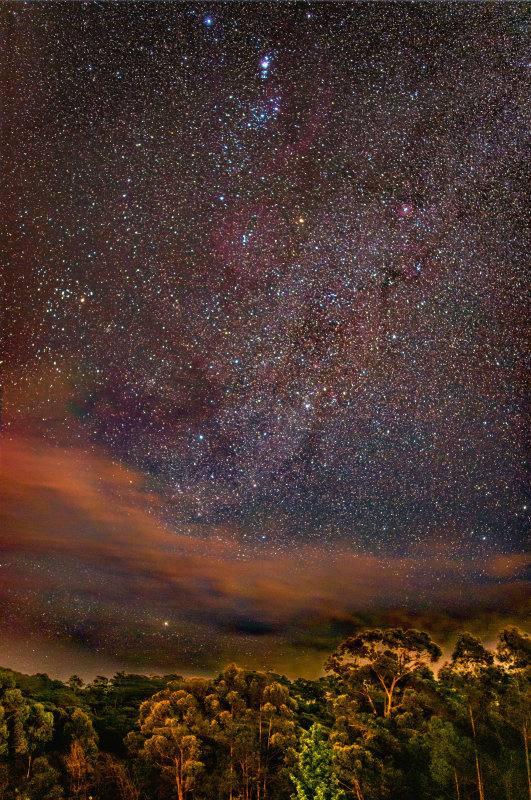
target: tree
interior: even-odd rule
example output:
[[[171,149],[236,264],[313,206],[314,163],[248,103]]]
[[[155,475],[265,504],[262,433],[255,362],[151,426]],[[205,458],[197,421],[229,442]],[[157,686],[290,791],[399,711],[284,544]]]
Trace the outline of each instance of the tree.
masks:
[[[25,791],[33,798],[38,798],[38,800],[62,800],[64,793],[61,783],[61,773],[51,765],[48,758],[42,756],[34,759],[31,779],[27,784]]]
[[[217,743],[221,754],[225,752],[225,768],[222,780],[222,790],[227,792],[230,800],[238,793],[246,800],[263,800],[271,795],[275,797],[290,785],[289,770],[296,761],[296,738],[294,716],[296,705],[287,687],[273,676],[267,673],[242,670],[231,664],[215,683],[215,692],[206,700],[214,716]]]
[[[94,771],[94,762],[98,751],[97,742],[98,738],[89,715],[79,708],[75,708],[64,727],[64,734],[70,741],[70,749],[65,758],[65,766],[70,778],[72,792],[77,797],[85,797],[89,788]]]
[[[453,673],[467,678],[467,680],[480,678],[486,669],[494,664],[494,654],[485,649],[479,638],[467,632],[458,635],[451,658],[450,667]]]
[[[509,677],[509,682],[506,690],[499,700],[500,710],[505,724],[517,730],[521,736],[526,768],[528,796],[531,800],[531,769],[529,751],[529,738],[531,727],[531,638],[514,626],[500,632],[496,656],[507,672]]]
[[[144,738],[142,755],[156,766],[169,780],[176,790],[178,800],[185,800],[194,791],[196,776],[202,771],[204,764],[201,760],[201,741],[199,735],[202,727],[199,705],[194,695],[182,689],[174,691],[170,688],[159,693],[141,706],[141,733]]]
[[[29,779],[33,757],[40,747],[50,740],[53,735],[53,713],[45,711],[44,706],[40,703],[29,702],[22,694],[19,689],[8,689],[4,694],[2,703],[5,715],[0,714],[0,722],[4,715],[9,731],[11,746],[11,756],[27,757],[27,766],[26,779]]]
[[[369,705],[374,715],[379,713],[379,707],[383,706],[383,717],[389,717],[400,707],[401,691],[405,685],[416,673],[420,674],[427,669],[428,665],[440,658],[442,651],[427,633],[411,629],[406,631],[397,628],[384,631],[378,629],[365,631],[353,637],[348,637],[329,658],[325,664],[325,669],[339,677],[342,683]]]
[[[480,639],[465,631],[458,636],[449,664],[445,664],[439,672],[439,679],[443,685],[447,685],[457,690],[457,700],[464,704],[468,714],[470,727],[472,735],[479,800],[484,800],[484,784],[479,754],[478,733],[477,727],[478,717],[486,719],[490,703],[494,700],[493,684],[492,680],[495,674],[493,653],[485,649]]]
[[[516,625],[500,631],[496,654],[497,658],[506,668],[512,672],[525,670],[531,667],[531,637],[527,634],[519,630]]]
[[[78,694],[84,685],[83,679],[78,676],[74,674],[68,679],[67,683],[68,685],[74,693]]]
[[[97,752],[98,735],[94,729],[92,721],[89,715],[80,708],[75,708],[64,727],[64,734],[73,741],[77,741],[84,749],[89,756],[94,756]]]
[[[333,749],[329,742],[324,735],[324,730],[320,724],[315,723],[308,732],[303,733],[301,740],[301,748],[298,758],[298,767],[297,774],[292,774],[291,778],[296,788],[296,800],[343,800],[345,794],[339,787],[338,779],[335,773],[333,763]]]
[[[138,800],[139,793],[132,780],[126,765],[116,758],[108,754],[103,753],[98,763],[97,776],[98,781],[97,786],[99,800]]]
[[[453,796],[458,800],[464,795],[464,783],[468,784],[466,778],[471,757],[471,744],[468,738],[460,735],[456,727],[451,722],[435,716],[428,722],[423,738],[429,752],[429,776],[424,777],[429,790],[435,788],[440,792],[436,797],[444,798]]]
[[[388,797],[406,797],[410,785],[412,793],[418,781],[416,775],[425,756],[414,735],[415,725],[423,723],[425,699],[420,702],[420,698],[435,691],[433,674],[428,666],[441,655],[440,649],[427,633],[414,630],[391,629],[384,631],[378,629],[366,631],[346,639],[329,658],[324,668],[332,674],[330,708],[334,720],[331,737],[336,754],[336,765],[341,786],[346,788],[357,798],[384,800]],[[415,764],[414,770],[409,771],[409,765]]]
[[[4,705],[0,704],[0,757],[4,756],[8,752],[9,732],[6,717],[6,713]]]
[[[91,766],[85,750],[79,741],[75,740],[71,744],[69,752],[64,759],[65,767],[70,779],[71,790],[75,798],[86,798],[90,780],[90,770]]]
[[[41,703],[30,703],[29,710],[25,725],[25,730],[27,746],[28,762],[27,778],[29,778],[31,767],[32,759],[34,755],[44,743],[48,742],[53,737],[53,714],[46,711]]]
[[[448,663],[434,676],[429,666],[440,651],[427,634],[404,630],[370,631],[351,637],[330,656],[327,678],[291,683],[284,676],[230,666],[216,679],[117,674],[111,683],[100,677],[76,695],[65,684],[42,675],[29,676],[0,669],[0,800],[139,800],[144,797],[162,800],[347,800],[520,800],[531,797],[529,734],[531,727],[531,638],[513,626],[500,633],[497,649],[489,652],[473,634],[461,633]],[[127,737],[130,758],[120,748],[121,737]]]

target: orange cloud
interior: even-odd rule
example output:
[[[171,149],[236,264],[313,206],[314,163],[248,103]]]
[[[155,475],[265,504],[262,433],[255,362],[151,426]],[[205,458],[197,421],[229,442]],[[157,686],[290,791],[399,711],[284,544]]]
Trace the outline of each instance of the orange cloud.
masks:
[[[303,545],[283,554],[270,545],[251,557],[243,551],[237,530],[184,524],[176,531],[163,522],[164,508],[156,496],[145,491],[141,476],[99,452],[59,448],[37,440],[14,438],[3,443],[1,477],[2,534],[0,539],[4,579],[4,636],[48,636],[92,651],[120,653],[122,658],[156,664],[181,659],[182,664],[211,664],[234,657],[244,643],[248,656],[255,661],[267,650],[270,667],[279,663],[277,653],[333,645],[337,632],[365,624],[418,624],[447,634],[473,617],[488,631],[492,621],[521,621],[527,586],[520,577],[526,562],[522,556],[494,556],[490,562],[463,562],[424,554],[416,558],[382,560],[343,547],[323,556],[322,550]],[[478,573],[488,581],[478,583]]]

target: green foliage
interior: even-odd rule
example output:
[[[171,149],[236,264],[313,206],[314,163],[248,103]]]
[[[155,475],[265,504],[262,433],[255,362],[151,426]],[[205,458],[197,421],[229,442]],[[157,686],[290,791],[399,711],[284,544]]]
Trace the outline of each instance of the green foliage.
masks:
[[[138,720],[140,704],[165,688],[171,680],[182,680],[181,676],[174,675],[147,677],[147,676],[118,672],[111,680],[98,676],[84,691],[82,697],[87,704],[91,714],[95,730],[98,734],[100,749],[120,757],[126,756],[126,749],[123,742],[128,733],[134,728]]]
[[[517,800],[530,796],[529,743],[531,728],[531,639],[513,626],[501,632],[496,650],[487,650],[478,638],[465,632],[458,637],[451,657],[435,678],[429,666],[440,656],[440,649],[425,632],[398,629],[365,631],[342,642],[326,663],[329,675],[316,681],[301,679],[292,682],[276,674],[242,669],[232,664],[214,679],[117,674],[111,679],[99,676],[86,685],[74,676],[65,685],[42,674],[27,676],[0,669],[0,800],[165,800],[405,800],[473,800]]]
[[[85,682],[77,675],[73,675],[69,678],[68,683],[69,687],[77,694],[82,688]]]
[[[500,632],[496,655],[499,661],[512,671],[516,671],[525,670],[531,667],[531,637],[524,633],[514,626]]]
[[[334,768],[333,759],[333,748],[325,737],[322,726],[315,723],[308,732],[303,733],[301,739],[301,748],[298,758],[298,768],[297,773],[290,776],[296,787],[296,800],[344,800],[345,794],[339,787],[338,778]]]
[[[64,734],[72,741],[78,741],[86,751],[92,754],[96,753],[98,737],[94,729],[92,721],[89,715],[79,708],[75,708],[64,727]]]
[[[61,784],[61,775],[60,771],[52,766],[48,758],[44,757],[40,757],[34,760],[31,779],[27,783],[25,791],[29,797],[39,800],[63,800],[64,796],[64,790]]]
[[[356,695],[375,716],[382,712],[385,717],[389,717],[400,708],[404,687],[414,681],[415,677],[425,676],[429,664],[434,663],[443,653],[427,633],[411,629],[406,631],[398,628],[383,631],[378,629],[366,631],[355,636],[347,638],[329,658],[325,665],[326,670],[333,673],[340,678],[342,686]]]
[[[458,728],[448,721],[435,717],[428,721],[424,734],[424,741],[429,753],[429,772],[424,781],[426,788],[432,785],[437,793],[436,798],[450,797],[457,792],[460,779],[469,772],[469,765],[473,763],[473,752],[471,742],[465,737],[461,735]]]

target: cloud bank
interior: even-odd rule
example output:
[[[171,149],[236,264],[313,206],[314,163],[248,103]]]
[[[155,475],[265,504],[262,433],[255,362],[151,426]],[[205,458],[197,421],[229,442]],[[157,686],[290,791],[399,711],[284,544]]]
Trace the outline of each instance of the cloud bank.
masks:
[[[254,551],[252,557],[242,545],[242,531],[233,528],[183,524],[180,530],[164,522],[165,508],[157,496],[146,491],[142,476],[110,459],[105,453],[57,447],[37,439],[14,437],[2,445],[2,504],[0,594],[3,610],[0,634],[6,666],[67,676],[81,665],[87,674],[121,668],[149,671],[212,672],[231,659],[250,666],[282,670],[292,674],[317,674],[326,652],[350,631],[372,625],[413,625],[429,630],[444,645],[462,628],[472,629],[490,639],[501,626],[525,621],[529,583],[524,576],[530,560],[519,554],[494,553],[490,558],[463,563],[462,559],[426,550],[405,558],[382,558],[344,546],[330,548],[328,555],[307,545],[279,552],[273,541]]]

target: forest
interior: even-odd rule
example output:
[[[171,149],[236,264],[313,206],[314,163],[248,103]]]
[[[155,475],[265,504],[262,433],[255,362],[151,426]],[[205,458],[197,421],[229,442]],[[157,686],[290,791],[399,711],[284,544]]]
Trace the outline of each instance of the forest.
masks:
[[[495,648],[488,650],[477,636],[461,632],[450,657],[441,665],[442,650],[426,631],[396,629],[359,631],[342,642],[324,663],[324,678],[289,680],[282,675],[227,666],[218,677],[147,676],[120,672],[110,679],[100,675],[87,685],[75,674],[65,683],[41,673],[29,676],[6,669],[0,670],[0,800],[351,800],[520,800],[531,797],[529,738],[531,719],[531,637],[514,626],[500,631]]]

